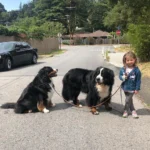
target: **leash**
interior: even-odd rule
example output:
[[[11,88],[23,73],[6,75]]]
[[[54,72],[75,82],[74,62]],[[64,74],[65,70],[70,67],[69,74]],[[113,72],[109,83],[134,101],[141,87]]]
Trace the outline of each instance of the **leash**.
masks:
[[[120,87],[120,91],[121,103],[123,106],[122,95],[122,89]]]
[[[106,102],[117,93],[119,89],[121,89],[122,82],[120,85],[114,93],[109,97],[105,100],[100,103],[100,104],[90,107],[91,108],[95,108],[101,106]],[[80,108],[82,107],[80,105],[76,105],[72,103],[69,102],[65,99],[58,93],[56,89],[51,86],[51,87],[59,97],[61,97],[64,101],[66,103],[76,107]],[[119,110],[113,109],[121,113],[123,112],[118,111]],[[90,108],[88,106],[82,106],[83,107],[87,107]],[[121,99],[121,101],[122,101],[122,100]]]

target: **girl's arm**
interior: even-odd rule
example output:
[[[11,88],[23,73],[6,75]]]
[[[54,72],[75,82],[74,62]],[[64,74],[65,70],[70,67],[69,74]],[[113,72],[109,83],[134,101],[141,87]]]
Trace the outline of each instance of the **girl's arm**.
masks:
[[[125,73],[123,68],[120,69],[119,78],[121,81],[125,81],[126,78]]]

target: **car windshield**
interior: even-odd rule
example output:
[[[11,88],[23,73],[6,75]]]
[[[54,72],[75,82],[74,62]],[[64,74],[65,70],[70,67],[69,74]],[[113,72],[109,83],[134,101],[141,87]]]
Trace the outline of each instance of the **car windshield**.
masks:
[[[14,43],[2,42],[4,43],[0,43],[0,52],[7,52],[13,49],[14,47]]]

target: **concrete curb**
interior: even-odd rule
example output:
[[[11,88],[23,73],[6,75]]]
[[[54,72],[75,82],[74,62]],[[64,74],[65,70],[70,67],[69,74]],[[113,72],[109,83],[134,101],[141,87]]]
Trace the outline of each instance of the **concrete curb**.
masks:
[[[124,56],[125,52],[118,52],[106,50],[102,50],[102,54],[104,58],[104,60],[106,60],[111,64],[117,67],[121,68],[123,66],[122,62],[123,54]],[[107,57],[109,57],[109,60],[107,60]]]

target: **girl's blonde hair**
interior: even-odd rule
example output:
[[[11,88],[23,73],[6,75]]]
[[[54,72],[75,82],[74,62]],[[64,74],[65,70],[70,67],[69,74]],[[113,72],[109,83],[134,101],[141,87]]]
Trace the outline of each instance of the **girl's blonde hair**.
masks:
[[[134,66],[138,65],[137,64],[137,56],[135,55],[136,54],[131,51],[130,51],[126,53],[125,53],[123,57],[123,63],[125,67],[126,65],[126,57],[130,57],[134,59],[135,59],[135,63]]]

